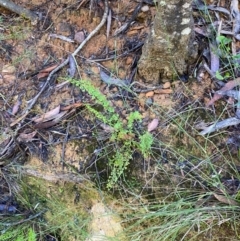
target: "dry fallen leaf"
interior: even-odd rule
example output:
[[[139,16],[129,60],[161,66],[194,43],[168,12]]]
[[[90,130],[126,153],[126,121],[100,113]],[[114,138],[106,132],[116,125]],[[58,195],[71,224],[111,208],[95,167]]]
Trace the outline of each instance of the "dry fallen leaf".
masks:
[[[150,91],[146,93],[145,96],[148,97],[152,97],[154,95],[154,91]]]
[[[148,132],[150,132],[156,129],[159,123],[159,120],[157,119],[153,119],[148,125]]]
[[[60,109],[62,111],[69,110],[70,109],[79,107],[83,105],[81,102],[76,102],[78,103],[74,103],[67,106],[61,106]]]
[[[218,91],[224,92],[230,90],[239,85],[240,85],[240,78],[236,78],[235,80],[230,81],[227,83],[225,83],[227,84]],[[214,102],[222,98],[224,96],[217,93],[215,93],[212,99],[207,103],[207,107],[209,107],[209,106],[214,104]]]
[[[55,69],[58,65],[54,65],[49,67],[48,67],[40,71],[37,76],[38,79],[48,76],[51,71]]]
[[[213,193],[213,194],[216,199],[222,203],[223,203],[235,206],[240,206],[240,203],[236,201],[233,199],[227,197],[223,195],[218,195],[220,194]]]
[[[45,122],[50,120],[56,118],[57,114],[58,115],[60,111],[60,105],[55,108],[40,116],[41,117],[36,117],[32,118],[32,121],[37,122],[35,123]]]
[[[27,142],[32,141],[33,137],[36,135],[37,131],[33,131],[33,132],[27,134],[25,133],[21,133],[18,138],[18,141]]]
[[[64,117],[68,116],[66,114],[69,112],[67,111],[63,111],[61,112],[56,115],[55,116],[53,120],[45,122],[38,123],[34,125],[34,128],[39,129],[45,129],[51,127],[60,122],[63,118]],[[68,113],[71,114],[73,110]]]

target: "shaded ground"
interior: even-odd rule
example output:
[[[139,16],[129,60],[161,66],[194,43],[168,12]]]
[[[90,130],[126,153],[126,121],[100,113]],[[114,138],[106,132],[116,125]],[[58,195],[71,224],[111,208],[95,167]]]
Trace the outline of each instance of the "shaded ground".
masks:
[[[81,173],[86,179],[95,175],[95,180],[108,176],[108,155],[104,158],[98,156],[98,151],[106,147],[111,149],[111,144],[107,143],[109,133],[101,127],[101,123],[88,114],[84,107],[84,103],[92,103],[90,97],[69,83],[62,84],[69,75],[66,67],[53,76],[48,86],[28,115],[24,117],[24,112],[30,102],[38,93],[46,80],[48,73],[44,74],[48,67],[59,65],[71,53],[77,48],[79,44],[101,21],[104,7],[103,2],[90,6],[88,1],[75,2],[70,0],[63,3],[58,1],[21,1],[21,5],[40,13],[41,19],[37,26],[33,26],[27,21],[22,18],[2,10],[0,21],[1,41],[0,52],[2,60],[0,64],[0,81],[1,135],[0,146],[1,157],[0,165],[4,168],[10,163],[25,164],[25,173],[39,177],[51,178],[55,181],[64,181],[76,183],[76,173]],[[125,123],[130,112],[138,110],[143,118],[139,130],[146,130],[149,123],[156,117],[159,121],[159,126],[153,133],[159,143],[154,143],[154,153],[152,158],[145,160],[138,153],[134,153],[134,161],[130,166],[130,175],[135,174],[144,184],[140,187],[136,185],[141,194],[151,194],[156,199],[169,192],[166,187],[165,191],[159,190],[159,182],[167,186],[170,180],[175,185],[180,184],[201,187],[205,190],[214,190],[203,182],[212,178],[212,170],[205,159],[207,155],[219,174],[228,180],[235,180],[236,169],[239,165],[238,141],[233,141],[233,145],[227,146],[226,143],[231,133],[236,139],[238,128],[230,127],[227,134],[219,135],[209,140],[197,135],[196,126],[217,119],[219,115],[226,116],[232,115],[233,110],[229,107],[229,112],[222,112],[222,105],[211,111],[204,106],[211,99],[211,92],[216,86],[206,72],[202,74],[201,81],[193,80],[186,83],[179,80],[165,83],[162,89],[139,94],[135,96],[128,96],[116,87],[108,86],[100,80],[99,66],[120,79],[131,79],[142,82],[136,71],[136,65],[141,53],[141,48],[152,22],[155,10],[154,5],[144,3],[132,25],[123,33],[114,37],[114,32],[130,19],[138,3],[134,1],[121,0],[108,3],[112,11],[111,26],[108,38],[106,23],[97,35],[93,37],[75,59],[77,66],[77,71],[74,76],[75,79],[88,79],[108,97]],[[46,122],[36,122],[36,118],[56,108],[59,110]],[[106,208],[95,202],[90,208],[104,214]],[[53,34],[61,35],[73,40],[72,44],[57,38]],[[2,181],[1,192],[9,193],[6,182]],[[235,161],[230,166],[235,166],[234,170],[229,171],[229,164],[226,159]],[[99,226],[104,220],[92,221],[92,226]],[[233,181],[232,188],[235,195],[238,188]],[[191,181],[190,174],[197,179],[197,184]],[[110,98],[115,94],[119,94],[120,98]],[[166,172],[169,179],[162,175]],[[220,200],[212,198],[214,203]],[[99,167],[94,166],[98,161]],[[116,223],[116,230],[120,229]]]

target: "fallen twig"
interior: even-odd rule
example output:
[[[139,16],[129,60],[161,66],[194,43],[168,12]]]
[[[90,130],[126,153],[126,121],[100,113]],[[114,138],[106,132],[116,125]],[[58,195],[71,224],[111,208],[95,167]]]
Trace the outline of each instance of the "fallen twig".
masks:
[[[73,41],[72,39],[62,35],[54,34],[49,34],[49,38],[57,38],[67,42],[74,43],[74,39]]]
[[[29,216],[27,219],[22,219],[19,221],[15,222],[11,222],[7,223],[1,222],[1,225],[5,226],[10,227],[21,224],[25,222],[27,222],[40,216],[45,212],[48,210],[44,210],[34,215]]]
[[[203,135],[209,134],[216,131],[220,129],[222,129],[226,127],[236,125],[240,123],[240,119],[239,119],[235,117],[231,117],[233,118],[229,118],[222,121],[216,122],[218,123],[213,124],[206,128],[198,134]]]
[[[34,13],[14,3],[9,0],[0,0],[0,6],[1,6],[7,9],[24,17],[31,20],[32,25],[36,25],[38,21],[38,16]]]

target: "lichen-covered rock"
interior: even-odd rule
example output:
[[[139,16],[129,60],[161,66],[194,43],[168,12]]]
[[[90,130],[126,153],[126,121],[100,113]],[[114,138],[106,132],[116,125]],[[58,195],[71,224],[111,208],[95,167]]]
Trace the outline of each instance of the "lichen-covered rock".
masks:
[[[197,55],[197,47],[194,41],[193,21],[191,4],[192,0],[167,0],[169,1],[158,0],[157,11],[152,29],[144,45],[142,55],[138,65],[139,74],[144,78],[146,82],[157,83],[161,81],[165,82],[167,80],[173,79],[177,76],[186,74],[189,63],[195,59]]]

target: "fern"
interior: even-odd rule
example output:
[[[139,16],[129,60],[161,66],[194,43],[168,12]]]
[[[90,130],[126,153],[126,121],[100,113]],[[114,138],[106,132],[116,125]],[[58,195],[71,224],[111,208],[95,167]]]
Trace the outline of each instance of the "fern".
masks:
[[[150,155],[151,149],[153,142],[153,137],[151,133],[148,132],[144,134],[145,135],[140,136],[140,139],[139,148],[145,159],[146,158]]]
[[[32,228],[29,228],[28,233],[28,241],[36,241],[37,240],[37,236],[35,232]]]
[[[142,119],[141,114],[137,111],[129,113],[127,125],[124,125],[122,120],[120,116],[116,113],[114,108],[104,95],[96,88],[92,85],[90,81],[69,79],[67,80],[89,94],[96,104],[101,105],[105,111],[100,112],[89,105],[86,105],[86,107],[90,113],[91,113],[99,120],[113,128],[112,134],[109,141],[115,142],[117,147],[115,152],[112,157],[109,161],[109,165],[111,169],[111,173],[109,177],[107,187],[112,188],[127,168],[129,164],[132,157],[133,149],[139,148],[144,157],[148,157],[150,153],[152,142],[153,144],[153,138],[151,134],[147,133],[141,136],[140,137],[140,143],[137,143],[134,141],[135,135],[133,131],[134,123],[136,121],[141,121]]]
[[[107,188],[112,188],[119,178],[127,168],[130,162],[130,160],[132,157],[132,150],[128,147],[132,145],[128,142],[123,146],[123,147],[119,149],[109,163],[111,165],[112,169],[107,185]]]
[[[104,95],[96,88],[92,85],[90,81],[83,80],[79,80],[69,79],[67,80],[81,89],[81,90],[85,91],[89,92],[88,93],[93,99],[98,104],[102,105],[105,111],[112,113],[114,113],[115,112],[113,107],[110,104],[110,103]]]
[[[132,130],[134,121],[141,120],[142,120],[141,114],[137,111],[130,113],[128,119],[128,129],[131,130]]]
[[[37,241],[37,235],[33,229],[25,226],[18,226],[18,228],[16,229],[11,229],[0,235],[0,241],[10,241],[14,240],[19,241]]]

